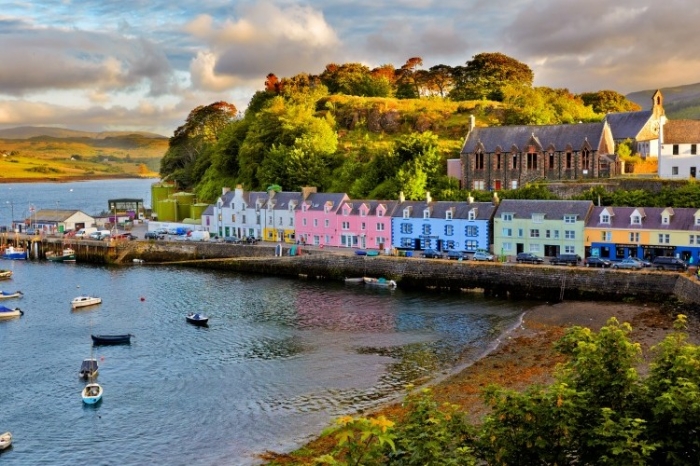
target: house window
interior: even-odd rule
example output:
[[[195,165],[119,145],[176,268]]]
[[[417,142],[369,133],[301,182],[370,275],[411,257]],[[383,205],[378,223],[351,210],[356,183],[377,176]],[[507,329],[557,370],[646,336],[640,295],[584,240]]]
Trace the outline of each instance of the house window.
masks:
[[[700,227],[700,217],[696,217],[695,220],[695,225],[699,225]]]
[[[232,223],[235,223],[236,221],[236,215],[234,214],[232,214],[231,219]]]
[[[554,154],[550,152],[549,155],[548,160],[549,158],[548,168],[551,170],[555,168],[555,159]]]
[[[502,156],[499,152],[496,156],[496,168],[497,170],[501,170],[502,166],[502,160],[501,158]]]
[[[602,214],[604,215],[601,215],[601,223],[608,224],[610,223],[610,216],[606,214]]]
[[[383,217],[384,215],[384,210],[382,209],[377,209],[376,213],[377,217]]]
[[[385,226],[383,222],[382,224],[381,222],[376,224],[376,230],[379,231],[383,231],[385,230]]]
[[[634,216],[632,216],[632,224],[636,225],[640,225],[641,223],[641,217],[636,215]]]
[[[289,220],[289,226],[292,227],[294,226],[294,217],[290,217]]]
[[[530,244],[529,247],[529,252],[534,253],[539,253],[540,251],[540,244]]]
[[[465,249],[468,251],[475,251],[477,248],[478,250],[478,241],[472,240],[467,240],[465,243]]]
[[[612,232],[610,231],[603,231],[601,236],[601,240],[603,241],[607,241],[607,242],[611,241],[612,236]]]
[[[422,231],[424,235],[428,235],[431,234],[431,225],[429,224],[424,224],[422,227]]]
[[[361,222],[360,229],[362,230],[366,230],[366,224],[365,222]]]
[[[325,234],[324,239],[325,244],[330,244],[330,236]]]
[[[318,219],[314,219],[313,221],[313,225],[314,227],[318,227]]]
[[[446,213],[446,220],[452,220],[453,218],[453,212],[451,210],[447,210]]]
[[[313,244],[317,246],[320,245],[320,236],[316,235],[314,235],[313,240]]]
[[[403,218],[406,219],[410,217],[410,209],[404,209],[403,212]]]
[[[679,146],[678,144],[674,144],[672,147],[673,155],[679,155]]]
[[[576,216],[574,215],[565,215],[564,218],[564,223],[569,224],[574,224],[576,221]]]
[[[376,239],[376,245],[379,246],[383,246],[385,243],[386,245],[386,238],[379,236]]]
[[[691,144],[690,149],[690,151],[691,155],[697,155],[697,144]]]
[[[582,153],[582,159],[581,157],[582,163],[582,169],[585,170],[589,170],[590,168],[590,155],[589,151],[585,150]]]
[[[472,221],[476,219],[476,211],[477,210],[473,209],[469,211],[468,216],[468,220]]]
[[[537,168],[537,154],[535,153],[528,153],[527,156],[527,169],[530,170],[536,170]]]
[[[348,222],[343,221],[342,224],[342,230],[349,230],[350,228],[350,223]]]
[[[503,221],[512,221],[513,217],[514,216],[510,213],[503,213],[501,217]],[[700,220],[700,217],[699,218]]]
[[[278,225],[281,225],[279,226],[283,225],[283,218],[280,216],[278,219]]]
[[[517,158],[517,154],[513,154],[512,159],[512,169],[517,169],[518,167]]]
[[[550,237],[551,239],[551,230],[546,230],[545,233],[545,238],[549,239]]]
[[[413,239],[411,238],[402,238],[400,244],[402,248],[412,248],[413,246]]]
[[[502,248],[504,252],[510,252],[512,249],[512,243],[508,242],[502,244]]]
[[[446,225],[444,230],[446,236],[452,236],[454,233],[454,229],[453,225]]]
[[[268,224],[270,225],[274,225],[274,221],[273,216],[269,216],[268,219]]]
[[[430,218],[430,209],[425,209],[423,212],[423,218],[426,219]]]
[[[483,180],[475,180],[473,184],[474,184],[474,189],[477,190],[484,190],[485,188],[485,181]]]
[[[572,162],[572,154],[571,152],[567,152],[566,154],[565,163],[565,168],[567,169],[571,169],[573,165]]]
[[[540,236],[540,230],[538,229],[530,229],[530,238],[539,238]]]
[[[412,229],[413,231],[412,224],[408,223],[401,223],[400,226],[400,232],[403,234],[412,234]]]
[[[667,225],[669,224],[669,220],[670,220],[668,216],[663,216],[662,219],[662,224]]]
[[[330,221],[329,219],[325,219],[324,224],[325,228],[328,228],[330,225]]]
[[[533,223],[542,223],[544,220],[544,215],[542,214],[532,214],[532,219]]]
[[[694,245],[695,243],[695,235],[690,235],[689,238],[689,245]]]
[[[507,237],[512,237],[512,229],[510,228],[503,228],[502,231],[502,236]]]
[[[516,180],[512,180],[511,183],[511,189],[518,189],[518,181]]]
[[[638,232],[630,232],[629,237],[630,242],[638,243],[640,240],[640,233]]]
[[[658,235],[659,241],[658,239],[659,244],[669,244],[670,242],[670,235],[668,234],[660,234]]]
[[[364,217],[368,214],[367,213],[366,209],[361,209],[360,214],[361,217]]]
[[[560,234],[559,230],[555,230],[553,231],[554,235],[554,239],[558,239],[560,238]]]
[[[521,227],[519,230],[518,228],[518,237],[521,238],[524,236],[524,231]]]
[[[448,240],[443,242],[445,248],[450,250],[454,250],[456,247],[456,242],[452,240]]]
[[[564,253],[569,254],[575,254],[575,246],[571,245],[567,245],[565,246],[564,247]]]
[[[307,219],[305,218],[302,219],[302,224],[304,227],[307,226]]]
[[[466,236],[473,237],[479,236],[478,235],[478,227],[476,226],[467,226],[465,230],[465,232]]]
[[[674,176],[679,174],[679,167],[677,166],[673,166],[672,169],[672,175],[674,175]]]
[[[565,230],[565,239],[575,239],[575,231],[573,230]]]
[[[482,153],[477,153],[475,159],[475,170],[483,170],[484,168],[484,154]]]
[[[242,215],[241,217],[241,221],[244,225],[246,222],[246,215]]]

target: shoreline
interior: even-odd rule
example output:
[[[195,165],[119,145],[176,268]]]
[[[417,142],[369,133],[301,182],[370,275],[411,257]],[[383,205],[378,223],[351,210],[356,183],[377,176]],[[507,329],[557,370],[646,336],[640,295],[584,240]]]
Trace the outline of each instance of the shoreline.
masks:
[[[531,385],[552,383],[556,366],[565,359],[555,351],[553,346],[564,334],[567,328],[578,325],[597,331],[613,316],[621,322],[628,322],[632,325],[631,340],[640,343],[643,353],[639,371],[643,375],[651,359],[652,347],[673,331],[673,323],[677,314],[687,314],[689,342],[700,344],[700,316],[687,306],[673,304],[571,301],[566,301],[552,305],[544,303],[525,311],[519,324],[499,338],[500,342],[490,351],[470,362],[457,366],[453,370],[422,385],[431,388],[436,402],[454,404],[459,406],[471,423],[478,423],[489,410],[480,397],[483,389],[492,384],[515,390],[523,390]],[[265,465],[311,465],[310,458],[327,453],[332,445],[328,438],[317,437],[291,453],[266,452],[259,457]],[[383,415],[392,420],[400,419],[406,414],[401,404],[405,394],[380,405],[370,412],[356,414],[362,416],[372,416]]]
[[[160,176],[146,176],[123,174],[115,174],[113,175],[86,175],[66,177],[54,177],[32,178],[8,178],[0,177],[0,184],[21,183],[31,184],[32,183],[65,183],[87,181],[112,180],[127,179],[160,179]]]

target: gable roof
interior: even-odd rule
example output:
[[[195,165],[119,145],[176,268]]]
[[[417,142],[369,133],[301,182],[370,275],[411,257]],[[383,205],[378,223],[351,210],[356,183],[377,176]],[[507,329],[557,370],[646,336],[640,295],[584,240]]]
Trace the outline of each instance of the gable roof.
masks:
[[[613,207],[614,215],[610,217],[610,223],[600,223],[600,215],[606,207],[602,207],[598,206],[593,208],[591,215],[586,223],[586,227],[595,228],[623,229],[646,230],[652,229],[659,230],[667,230],[696,231],[700,230],[700,226],[695,225],[695,214],[700,211],[696,208],[674,208],[668,224],[662,224],[662,213],[669,213],[665,207],[646,207],[642,208],[634,207]],[[639,212],[643,217],[641,225],[631,225],[631,216],[635,211]],[[610,211],[610,207],[606,208]]]
[[[213,216],[215,213],[215,206],[213,205],[209,205],[204,211],[202,214],[202,216]]]
[[[454,209],[453,215],[453,219],[467,219],[471,210],[476,208],[476,220],[490,220],[496,208],[492,202],[472,202],[474,203],[451,201],[434,201],[429,203],[425,201],[405,201],[398,204],[392,216],[398,218],[403,217],[403,212],[408,207],[412,208],[408,218],[423,218],[424,210],[430,208],[430,218],[434,218],[445,219],[448,209]]]
[[[663,143],[672,144],[695,144],[700,143],[700,120],[669,120],[663,127]]]
[[[325,206],[329,201],[332,205],[331,212],[337,212],[340,208],[343,202],[347,199],[347,195],[344,193],[313,193],[308,196],[304,202],[309,206],[308,211],[319,211],[323,212],[325,210]]]
[[[569,146],[574,150],[582,149],[586,140],[595,151],[599,148],[604,138],[606,122],[587,123],[560,125],[528,125],[485,127],[474,127],[468,134],[461,152],[463,154],[476,152],[481,146],[486,153],[493,153],[499,149],[503,152],[510,152],[514,146],[519,152],[526,150],[533,140],[540,145],[542,151],[552,147],[558,151],[566,150]]]
[[[74,215],[78,213],[82,213],[87,216],[92,217],[86,214],[79,210],[51,209],[37,210],[32,216],[35,222],[61,222],[65,221]]]
[[[378,206],[382,205],[386,207],[385,217],[391,217],[399,203],[398,201],[365,200],[348,199],[342,204],[349,206],[351,210],[350,209],[349,215],[360,215],[360,208],[363,204],[368,206],[368,216],[376,216]]]
[[[649,121],[653,114],[652,110],[642,110],[642,111],[611,113],[607,114],[605,118],[609,125],[613,135],[613,139],[617,141],[631,139],[635,140],[641,131]]]
[[[545,214],[545,220],[563,220],[565,215],[576,215],[579,220],[586,221],[589,213],[594,204],[590,201],[552,200],[505,200],[501,201],[496,214],[509,213],[514,214],[515,218],[524,219],[531,218],[532,214]]]
[[[272,199],[273,206],[273,210],[289,210],[289,206],[290,202],[296,202],[295,209],[299,207],[302,200],[302,192],[276,192]],[[264,193],[267,195],[267,203],[271,202],[270,201],[268,193]]]

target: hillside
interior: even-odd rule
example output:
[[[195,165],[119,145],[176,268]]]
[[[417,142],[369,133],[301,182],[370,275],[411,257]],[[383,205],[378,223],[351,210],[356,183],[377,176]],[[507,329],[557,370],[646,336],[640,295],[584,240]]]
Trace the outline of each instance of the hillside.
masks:
[[[126,137],[137,136],[145,138],[166,138],[166,137],[155,133],[136,131],[118,131],[96,132],[91,132],[68,129],[64,128],[47,127],[23,126],[19,127],[9,128],[0,130],[0,139],[27,139],[45,136],[56,138],[75,138],[104,139],[110,137]]]
[[[700,83],[685,85],[660,89],[664,97],[664,108],[669,119],[700,119]],[[657,90],[655,89],[634,92],[626,95],[627,99],[636,103],[646,109],[651,108],[651,96]]]

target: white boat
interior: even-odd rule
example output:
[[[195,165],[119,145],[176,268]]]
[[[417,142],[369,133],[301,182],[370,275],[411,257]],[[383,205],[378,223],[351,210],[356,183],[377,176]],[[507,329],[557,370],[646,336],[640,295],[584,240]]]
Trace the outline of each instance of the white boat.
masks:
[[[15,309],[8,308],[4,306],[0,306],[0,319],[9,318],[19,317],[23,315],[23,311],[19,308],[13,308]]]
[[[393,280],[386,280],[385,278],[381,278],[363,277],[363,280],[366,285],[382,287],[393,289],[397,287],[397,283]]]
[[[103,393],[103,388],[97,383],[88,383],[83,389],[81,394],[83,402],[87,404],[95,404],[101,400]]]
[[[23,294],[20,290],[13,292],[0,291],[0,299],[23,298]]]
[[[22,247],[8,246],[3,252],[1,257],[4,259],[17,260],[26,260],[28,255],[26,249]]]
[[[9,431],[0,435],[0,451],[4,450],[10,447],[12,443],[12,435]]]
[[[348,284],[360,284],[364,283],[364,277],[352,277],[350,278],[345,278],[345,283]]]
[[[79,308],[101,304],[102,301],[100,297],[88,296],[78,296],[71,301],[71,305],[73,309]]]
[[[49,261],[56,262],[76,262],[75,252],[72,248],[68,247],[63,249],[61,253],[57,253],[53,251],[48,251],[45,256]]]
[[[98,363],[96,358],[91,357],[83,360],[79,373],[79,377],[82,379],[86,379],[91,380],[98,376]]]
[[[0,270],[0,279],[8,279],[12,277],[13,271],[9,270],[3,270]]]

